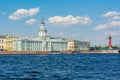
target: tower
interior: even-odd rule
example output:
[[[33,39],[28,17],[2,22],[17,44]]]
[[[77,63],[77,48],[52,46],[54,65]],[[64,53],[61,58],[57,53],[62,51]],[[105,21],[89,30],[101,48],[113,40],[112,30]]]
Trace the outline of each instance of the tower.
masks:
[[[47,29],[46,31],[44,19],[43,18],[40,25],[39,36],[41,39],[45,39],[46,37]]]
[[[112,49],[112,39],[111,35],[109,35],[108,40],[108,48],[111,49]]]

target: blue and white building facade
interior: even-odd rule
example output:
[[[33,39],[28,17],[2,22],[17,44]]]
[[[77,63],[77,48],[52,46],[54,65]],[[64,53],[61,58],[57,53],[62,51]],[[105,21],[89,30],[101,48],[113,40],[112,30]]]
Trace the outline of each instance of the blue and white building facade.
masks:
[[[42,49],[42,41],[38,41],[26,39],[22,39],[18,40],[14,40],[13,43],[13,50],[16,51],[41,51]]]

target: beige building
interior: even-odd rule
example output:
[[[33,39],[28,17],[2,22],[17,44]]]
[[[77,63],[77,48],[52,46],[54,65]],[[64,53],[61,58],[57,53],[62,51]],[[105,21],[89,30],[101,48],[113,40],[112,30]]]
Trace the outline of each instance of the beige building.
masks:
[[[19,37],[15,36],[6,36],[6,40],[5,45],[6,45],[5,50],[9,51],[13,51],[13,41],[19,39]]]
[[[74,40],[70,40],[72,41],[68,41],[68,50],[72,51],[76,51],[74,52],[78,51],[76,52],[84,50],[89,50],[90,46],[90,42],[80,41]]]
[[[2,35],[0,35],[0,50],[5,50],[5,46],[6,36]]]

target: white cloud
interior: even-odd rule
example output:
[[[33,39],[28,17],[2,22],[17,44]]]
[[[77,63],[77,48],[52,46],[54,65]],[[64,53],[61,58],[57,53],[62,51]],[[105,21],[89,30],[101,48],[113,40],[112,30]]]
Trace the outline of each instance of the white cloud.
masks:
[[[37,20],[33,18],[28,20],[25,22],[25,23],[29,25],[33,25],[36,21]]]
[[[94,30],[104,30],[104,34],[105,36],[112,35],[113,36],[120,35],[120,29],[119,31],[120,27],[120,12],[114,11],[111,11],[107,12],[107,13],[103,15],[103,17],[107,17],[108,21],[108,22],[101,24],[95,27]]]
[[[120,31],[108,31],[104,33],[105,36],[112,35],[113,36],[120,35]]]
[[[14,20],[18,20],[29,16],[33,16],[37,14],[40,10],[39,8],[32,8],[28,10],[26,9],[19,9],[13,13],[13,14],[9,16],[9,19]]]
[[[105,17],[110,17],[120,15],[120,12],[114,11],[110,11],[106,13],[102,16]]]
[[[86,25],[90,24],[91,22],[90,18],[87,16],[81,17],[83,16],[77,16],[75,17],[71,15],[69,15],[65,17],[59,16],[50,17],[48,20],[48,23],[52,23],[52,24],[66,26],[70,26],[75,24]]]
[[[120,18],[120,16],[114,16],[113,19],[115,20],[119,20]]]
[[[94,30],[102,30],[111,28],[116,27],[120,27],[120,21],[113,21],[105,24],[101,24],[94,28]]]
[[[93,29],[95,30],[99,30],[106,29],[108,25],[106,24],[102,24],[98,25],[98,26]]]

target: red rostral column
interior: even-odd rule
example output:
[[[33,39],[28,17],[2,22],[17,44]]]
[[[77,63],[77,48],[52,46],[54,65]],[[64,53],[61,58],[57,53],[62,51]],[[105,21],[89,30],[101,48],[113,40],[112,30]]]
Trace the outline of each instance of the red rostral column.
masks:
[[[112,39],[111,35],[109,35],[108,40],[108,48],[111,49],[112,49]]]

